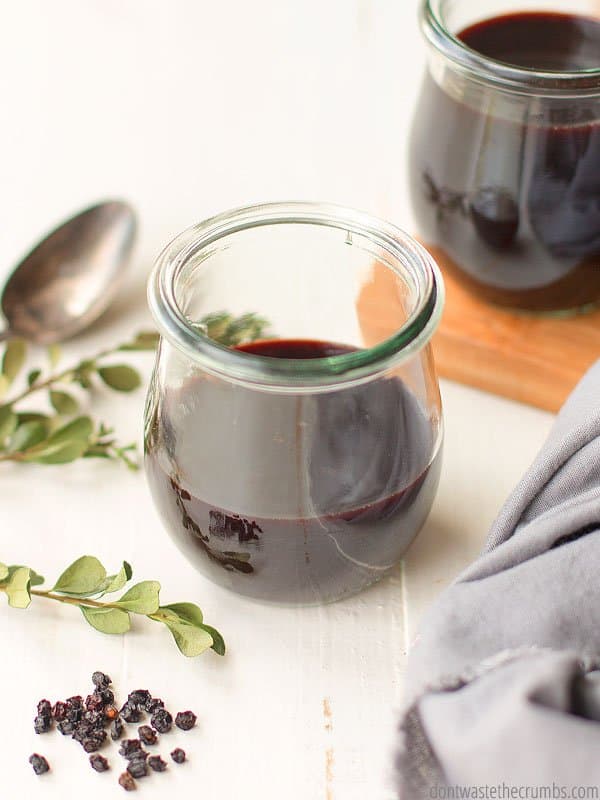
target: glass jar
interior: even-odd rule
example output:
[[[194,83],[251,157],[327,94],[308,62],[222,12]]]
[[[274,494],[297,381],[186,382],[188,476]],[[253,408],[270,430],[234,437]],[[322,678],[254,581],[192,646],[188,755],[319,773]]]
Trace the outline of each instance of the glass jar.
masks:
[[[429,341],[442,313],[443,288],[435,262],[417,242],[393,226],[349,209],[310,203],[281,203],[244,208],[209,219],[178,236],[160,255],[149,284],[149,303],[162,337],[147,402],[145,430],[146,471],[151,491],[168,533],[198,570],[218,584],[250,597],[270,602],[311,604],[333,600],[358,591],[384,575],[396,564],[421,527],[430,509],[439,479],[442,421],[439,392]],[[387,280],[385,311],[372,302],[371,288]],[[224,310],[238,321],[232,325],[224,320]]]
[[[525,3],[511,0],[425,0],[420,18],[428,47],[428,64],[412,129],[410,148],[410,189],[420,237],[432,249],[444,271],[485,300],[507,307],[545,312],[574,310],[597,304],[600,299],[600,25],[596,0],[546,0]],[[537,61],[544,69],[513,65],[521,58]],[[512,47],[510,52],[499,45],[501,34]],[[502,53],[505,62],[489,56]]]

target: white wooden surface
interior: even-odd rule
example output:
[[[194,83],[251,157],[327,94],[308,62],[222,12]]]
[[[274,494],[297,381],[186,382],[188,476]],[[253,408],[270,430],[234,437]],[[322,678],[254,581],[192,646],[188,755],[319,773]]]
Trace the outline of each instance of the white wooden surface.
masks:
[[[299,800],[376,800],[393,797],[390,770],[406,655],[423,610],[478,550],[499,505],[540,446],[553,420],[549,415],[446,382],[443,388],[447,428],[444,471],[434,510],[419,539],[393,577],[354,599],[319,609],[281,610],[244,602],[201,579],[171,545],[154,512],[144,479],[110,464],[90,463],[54,468],[0,466],[0,560],[31,564],[51,578],[80,553],[96,553],[112,567],[124,556],[133,563],[137,576],[162,580],[164,601],[195,599],[226,636],[230,651],[224,660],[210,653],[197,660],[183,659],[162,630],[142,624],[124,638],[103,636],[86,627],[76,611],[39,601],[25,613],[0,607],[0,675],[2,680],[1,797],[68,798],[84,793],[91,800],[121,796],[116,769],[102,776],[92,772],[78,745],[57,735],[36,738],[31,723],[36,699],[85,692],[92,669],[106,669],[122,691],[147,685],[176,709],[191,706],[201,715],[197,730],[168,739],[185,743],[190,763],[147,779],[139,788],[147,798],[195,792],[208,800],[248,798]],[[323,199],[357,206],[412,228],[405,183],[405,140],[424,56],[416,23],[416,0],[236,0],[22,0],[3,3],[0,31],[0,153],[0,271],[5,272],[39,234],[72,210],[104,196],[126,196],[139,210],[142,226],[130,283],[112,310],[90,333],[64,348],[68,357],[93,351],[147,323],[143,285],[154,256],[173,234],[210,214],[239,204],[271,199]],[[142,391],[130,397],[100,396],[97,403],[105,418],[116,422],[121,438],[141,437]],[[26,760],[33,749],[48,754],[53,773],[37,780]],[[139,360],[147,373],[149,356]]]

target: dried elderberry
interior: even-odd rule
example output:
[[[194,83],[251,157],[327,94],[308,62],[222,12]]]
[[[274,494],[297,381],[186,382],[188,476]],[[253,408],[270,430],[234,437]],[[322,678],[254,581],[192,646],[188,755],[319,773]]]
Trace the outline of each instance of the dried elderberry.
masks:
[[[119,754],[123,756],[124,758],[129,759],[133,758],[136,753],[142,751],[142,742],[138,739],[129,739],[122,741],[119,750]]]
[[[120,776],[118,780],[119,785],[123,787],[127,791],[131,791],[136,790],[137,787],[134,778],[127,772],[123,772]]]
[[[100,690],[108,688],[112,681],[110,677],[104,673],[100,671],[95,671],[92,676],[92,681],[99,691]]]
[[[89,761],[91,766],[95,771],[99,772],[103,772],[109,769],[109,764],[106,758],[99,754],[95,753],[89,757]]]
[[[197,716],[190,710],[182,712],[177,713],[175,720],[175,725],[182,730],[187,731],[194,727],[196,722]]]
[[[158,708],[153,714],[151,718],[151,726],[160,734],[166,733],[171,729],[173,720],[172,716],[165,708]]]
[[[127,768],[127,772],[134,778],[138,779],[144,777],[148,775],[148,767],[146,762],[146,758],[137,757],[129,761]]]
[[[49,771],[50,767],[45,757],[35,753],[29,757],[29,763],[31,764],[36,775],[41,775]]]
[[[117,741],[121,736],[123,732],[123,724],[119,716],[112,722],[110,729],[110,736],[113,741]]]
[[[34,720],[34,729],[36,734],[40,734],[48,732],[52,726],[52,717],[43,715],[37,715]]]
[[[138,728],[138,734],[141,741],[146,745],[152,745],[156,744],[158,738],[156,731],[147,725],[143,725]]]
[[[167,768],[167,764],[160,755],[153,755],[148,758],[148,764],[152,770],[158,772],[164,772]]]

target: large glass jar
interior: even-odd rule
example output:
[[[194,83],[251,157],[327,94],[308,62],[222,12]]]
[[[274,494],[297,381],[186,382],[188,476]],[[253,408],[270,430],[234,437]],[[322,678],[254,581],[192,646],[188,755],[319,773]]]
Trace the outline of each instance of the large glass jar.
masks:
[[[396,564],[421,527],[431,507],[439,477],[442,422],[439,392],[429,343],[443,306],[443,287],[434,261],[420,245],[395,227],[357,212],[326,205],[295,203],[248,207],[210,219],[178,236],[160,255],[149,285],[150,304],[162,337],[146,407],[146,469],[151,491],[167,530],[190,561],[213,581],[250,597],[278,603],[313,603],[330,601],[357,591],[383,576]],[[247,313],[257,314],[267,326],[256,341],[230,347],[214,339],[225,336],[224,309],[236,319]],[[370,287],[387,280],[386,322],[382,325],[380,308],[370,306]],[[255,316],[229,328],[228,342],[238,342],[240,328],[252,332]]]
[[[438,258],[443,271],[453,275],[468,289],[492,303],[515,308],[546,312],[574,310],[597,304],[600,299],[600,34],[599,5],[593,0],[424,0],[420,17],[428,48],[428,64],[413,125],[409,154],[411,194],[420,236]],[[541,68],[527,68],[525,63],[537,63]]]

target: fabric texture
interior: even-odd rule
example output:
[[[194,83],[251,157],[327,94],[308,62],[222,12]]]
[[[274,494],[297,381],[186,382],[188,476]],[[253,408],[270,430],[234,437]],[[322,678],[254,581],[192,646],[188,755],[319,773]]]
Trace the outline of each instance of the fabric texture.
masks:
[[[400,728],[401,744],[395,766],[401,800],[451,796],[446,787],[466,787],[483,793],[483,786],[531,787],[531,798],[535,787],[600,786],[600,632],[600,362],[586,374],[561,411],[546,444],[501,511],[490,532],[481,556],[443,593],[426,616],[408,660],[407,701]]]

